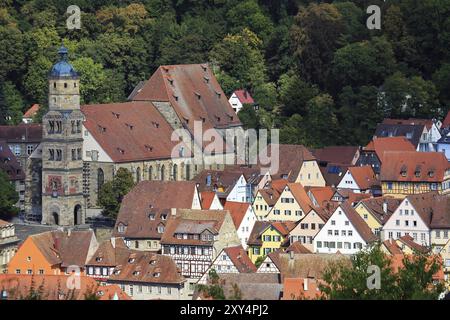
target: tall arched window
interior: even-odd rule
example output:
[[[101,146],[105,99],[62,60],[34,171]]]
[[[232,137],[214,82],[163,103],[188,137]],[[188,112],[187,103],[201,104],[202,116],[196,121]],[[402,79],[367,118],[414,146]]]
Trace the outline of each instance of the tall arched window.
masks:
[[[174,164],[173,167],[173,180],[175,181],[177,180],[178,172],[178,168],[176,164]]]
[[[104,172],[100,167],[97,171],[97,193],[101,191],[100,190],[104,183]]]
[[[136,171],[136,180],[138,184],[141,180],[141,170],[139,166]]]
[[[153,178],[153,167],[151,166],[149,166],[148,173],[148,180],[152,180]]]
[[[164,181],[165,177],[165,167],[163,164],[161,167],[160,175],[161,181]]]
[[[185,177],[188,182],[190,179],[190,164],[186,164],[185,170],[186,168],[186,173]]]

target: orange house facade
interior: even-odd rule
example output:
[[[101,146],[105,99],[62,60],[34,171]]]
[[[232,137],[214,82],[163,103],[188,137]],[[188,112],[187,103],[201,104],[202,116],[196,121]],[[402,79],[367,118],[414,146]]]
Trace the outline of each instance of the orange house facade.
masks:
[[[53,231],[40,234],[29,236],[18,249],[17,252],[8,265],[7,270],[7,274],[44,275],[58,275],[76,272],[85,275],[85,268],[86,260],[90,258],[98,247],[97,241],[92,231],[74,231],[68,234],[61,231]]]

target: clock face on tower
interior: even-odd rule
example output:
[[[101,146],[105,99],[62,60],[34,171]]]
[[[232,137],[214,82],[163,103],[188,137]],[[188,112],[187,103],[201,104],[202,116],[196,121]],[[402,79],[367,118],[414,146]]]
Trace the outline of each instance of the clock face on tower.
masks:
[[[47,181],[46,189],[46,193],[61,195],[64,193],[62,181],[62,177],[61,176],[49,175]]]

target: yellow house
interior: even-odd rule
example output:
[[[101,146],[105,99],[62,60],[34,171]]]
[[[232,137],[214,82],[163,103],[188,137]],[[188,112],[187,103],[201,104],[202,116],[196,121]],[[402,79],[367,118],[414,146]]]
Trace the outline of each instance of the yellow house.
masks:
[[[288,236],[290,231],[295,227],[295,223],[290,223],[288,222],[284,223],[278,222],[256,221],[248,241],[248,253],[249,257],[254,264],[258,258],[267,256],[268,254],[277,250],[289,246],[289,241]]]
[[[446,281],[449,286],[450,284],[450,276],[449,278],[450,270],[450,238],[440,250],[439,253],[441,256],[443,261],[444,275]]]
[[[311,210],[312,204],[311,200],[308,195],[303,186],[299,183],[288,183],[284,188],[275,204],[272,209],[268,214],[265,220],[272,221],[298,221],[305,217],[306,214]]]
[[[301,166],[300,171],[295,181],[296,183],[300,183],[304,186],[318,187],[322,187],[326,186],[326,182],[316,160],[312,160],[304,161]]]
[[[376,236],[380,237],[382,228],[384,224],[401,203],[400,199],[393,198],[393,197],[384,196],[382,197],[370,198],[361,200],[355,207],[356,212],[360,215]]]
[[[261,220],[266,220],[266,217],[273,207],[277,201],[285,185],[287,184],[287,180],[279,179],[277,180],[273,180],[268,183],[267,187],[258,190],[254,199],[252,206],[258,220],[263,221]]]
[[[390,151],[384,153],[383,162],[381,169],[380,177],[382,189],[382,194],[403,199],[408,195],[419,194],[436,191],[440,194],[446,194],[450,193],[450,165],[443,152],[426,152],[406,151],[398,152]]]
[[[301,145],[279,144],[269,144],[266,150],[264,148],[260,154],[261,159],[267,157],[271,160],[270,167],[261,166],[261,168],[268,168],[273,179],[286,179],[290,182],[295,182],[300,183],[304,186],[318,187],[326,185],[326,182],[320,170],[317,160],[311,152],[306,147]]]

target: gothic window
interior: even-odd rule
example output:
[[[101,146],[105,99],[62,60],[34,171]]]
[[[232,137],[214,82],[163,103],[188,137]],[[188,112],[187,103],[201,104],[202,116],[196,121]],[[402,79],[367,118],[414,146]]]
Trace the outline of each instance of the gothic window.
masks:
[[[64,83],[64,88],[67,88],[68,87],[67,83]]]
[[[175,181],[177,180],[178,172],[178,168],[176,164],[174,164],[173,169],[173,180]]]
[[[136,171],[136,181],[139,183],[141,180],[141,170],[139,166]]]
[[[161,166],[160,175],[161,181],[164,181],[165,177],[165,166],[163,165]]]
[[[56,86],[57,86],[55,81],[53,84],[53,86],[56,90]]]
[[[60,121],[56,121],[56,133],[61,133],[62,131],[62,122]]]
[[[151,180],[153,179],[153,167],[151,166],[149,166],[149,175],[148,179]]]
[[[190,164],[186,164],[186,180],[190,180]]]
[[[77,150],[73,149],[71,151],[72,156],[72,160],[76,160],[76,151]]]
[[[55,158],[54,149],[49,149],[49,160],[51,161],[55,160]]]
[[[59,161],[63,160],[62,159],[62,150],[60,149],[56,149],[56,159],[54,160]]]
[[[50,120],[52,121],[49,121],[49,128],[48,132],[49,134],[53,134],[55,130],[55,128],[54,121]]]
[[[82,150],[83,149],[79,148],[77,150],[77,160],[82,160]]]
[[[97,171],[97,192],[99,193],[102,186],[103,186],[104,182],[104,172],[100,167]]]
[[[76,132],[75,129],[75,122],[73,119],[71,122],[71,132],[72,134]]]
[[[81,133],[81,120],[78,120],[76,121],[77,133]]]

